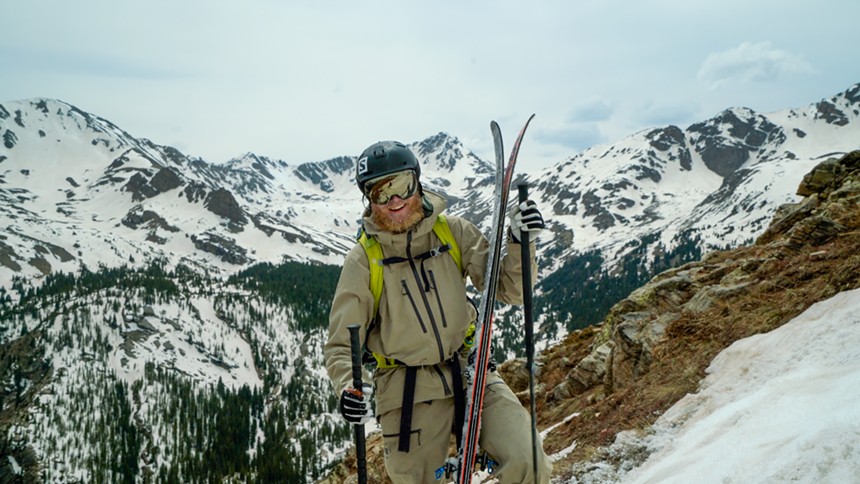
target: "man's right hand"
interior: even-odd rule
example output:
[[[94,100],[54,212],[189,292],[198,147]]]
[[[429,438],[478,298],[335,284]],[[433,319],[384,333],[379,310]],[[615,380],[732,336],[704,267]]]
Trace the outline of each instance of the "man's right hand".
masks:
[[[373,410],[371,405],[372,387],[370,384],[364,384],[361,391],[351,388],[347,388],[343,390],[340,398],[340,412],[347,421],[353,424],[362,425],[371,421],[374,417]]]

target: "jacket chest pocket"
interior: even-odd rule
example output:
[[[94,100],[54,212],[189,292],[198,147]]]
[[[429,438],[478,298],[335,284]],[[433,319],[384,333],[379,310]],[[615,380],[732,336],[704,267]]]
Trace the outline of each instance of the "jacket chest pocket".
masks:
[[[427,328],[415,297],[412,292],[406,279],[401,279],[401,295],[406,297],[413,311],[413,313],[418,322],[419,323],[423,333],[427,333]]]

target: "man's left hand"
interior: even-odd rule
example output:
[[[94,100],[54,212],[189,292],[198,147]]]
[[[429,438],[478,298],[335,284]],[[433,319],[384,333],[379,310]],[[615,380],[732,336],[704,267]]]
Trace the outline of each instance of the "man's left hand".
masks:
[[[520,243],[520,234],[523,232],[529,233],[529,241],[534,241],[538,235],[542,232],[545,227],[543,218],[534,201],[527,200],[514,206],[510,213],[510,224],[511,232],[515,242]]]

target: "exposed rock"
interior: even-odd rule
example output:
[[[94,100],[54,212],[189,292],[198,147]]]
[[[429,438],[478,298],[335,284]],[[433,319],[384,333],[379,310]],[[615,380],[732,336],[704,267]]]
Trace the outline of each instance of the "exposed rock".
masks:
[[[144,171],[140,171],[135,173],[122,188],[132,194],[132,200],[136,202],[142,201],[148,198],[152,198],[160,194],[182,185],[182,180],[172,168],[167,167],[159,170],[151,179],[147,179],[148,172]],[[127,159],[123,156],[114,161],[111,167],[119,167]]]
[[[499,374],[508,385],[513,392],[517,393],[529,389],[529,371],[526,366],[526,358],[516,358],[507,361],[500,365],[498,369]]]
[[[839,126],[844,126],[848,124],[849,120],[845,113],[829,101],[823,100],[817,104],[817,112],[814,119],[824,119],[827,123]]]
[[[51,264],[47,260],[42,257],[34,257],[27,262],[32,266],[39,270],[43,275],[47,275],[51,273],[52,269]]]
[[[571,383],[580,392],[590,388],[602,382],[606,376],[607,362],[611,354],[613,345],[610,341],[597,347],[572,370],[568,374],[566,381]]]
[[[3,138],[4,146],[8,149],[13,149],[18,140],[17,135],[12,131],[7,129],[3,134]]]
[[[247,219],[242,209],[230,191],[226,189],[222,188],[211,192],[207,195],[203,205],[211,212],[219,216],[227,219],[233,224],[240,227],[247,223]]]
[[[130,210],[126,216],[122,219],[121,223],[126,226],[133,229],[137,229],[144,225],[151,230],[160,229],[170,232],[178,232],[180,229],[169,224],[165,219],[155,212],[150,210],[144,210],[139,204]]]
[[[189,203],[193,203],[202,200],[206,197],[207,193],[206,186],[198,182],[191,182],[185,186],[182,192],[186,197],[186,198]]]
[[[793,226],[786,235],[788,236],[789,246],[796,248],[805,245],[818,246],[826,243],[834,239],[841,232],[845,231],[847,227],[835,222],[825,215],[821,214],[804,219]]]
[[[708,121],[690,126],[689,131],[698,135],[699,141],[694,147],[708,168],[723,177],[728,177],[743,165],[750,157],[750,153],[758,149],[768,141],[772,139],[785,138],[782,129],[772,123],[768,119],[749,110],[737,109],[724,111],[716,117]],[[724,126],[729,126],[729,137],[722,136]]]
[[[743,290],[752,283],[741,283],[725,286],[719,285],[706,287],[699,291],[689,302],[684,305],[684,310],[695,313],[701,313],[711,308],[716,301],[722,300]]]
[[[837,159],[830,159],[819,164],[809,173],[804,176],[802,181],[797,190],[797,195],[806,197],[815,194],[823,192],[834,183],[839,175],[844,169]]]
[[[183,181],[176,172],[171,167],[165,167],[158,171],[149,182],[149,185],[158,193],[163,193],[183,185]]]
[[[810,216],[813,212],[820,204],[818,198],[811,195],[798,204],[789,204],[781,206],[777,213],[781,218],[774,218],[769,226],[766,230],[756,241],[757,244],[765,244],[771,242],[787,232],[792,227],[800,221]]]
[[[312,162],[299,165],[295,170],[295,174],[300,180],[309,182],[317,186],[326,193],[330,193],[334,190],[334,186],[330,178],[333,175],[338,175],[349,172],[354,169],[354,159],[350,157],[339,157],[323,162]]]
[[[213,233],[205,233],[198,236],[192,235],[191,239],[197,249],[218,256],[222,261],[233,264],[242,265],[251,261],[247,256],[247,250],[237,245],[234,240],[225,238]]]

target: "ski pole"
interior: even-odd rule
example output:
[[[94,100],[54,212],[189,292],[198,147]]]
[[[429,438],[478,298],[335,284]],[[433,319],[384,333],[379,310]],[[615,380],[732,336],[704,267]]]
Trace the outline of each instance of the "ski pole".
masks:
[[[531,257],[529,245],[529,232],[521,231],[519,235],[522,249],[521,253],[523,288],[523,301],[527,366],[529,370],[530,405],[532,432],[532,450],[533,470],[535,482],[539,482],[538,474],[537,447],[538,443],[537,438],[535,384],[535,369],[534,354],[535,348],[532,310],[533,306],[532,302]],[[528,198],[528,186],[527,182],[520,182],[518,186],[519,203],[525,202]]]
[[[347,326],[350,333],[352,364],[353,388],[363,392],[363,386],[361,370],[361,365],[362,357],[359,331],[361,326],[355,324]],[[354,426],[356,449],[356,453],[358,476],[358,484],[367,484],[366,453],[365,429],[363,424],[357,424]]]

